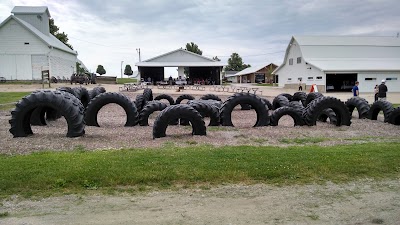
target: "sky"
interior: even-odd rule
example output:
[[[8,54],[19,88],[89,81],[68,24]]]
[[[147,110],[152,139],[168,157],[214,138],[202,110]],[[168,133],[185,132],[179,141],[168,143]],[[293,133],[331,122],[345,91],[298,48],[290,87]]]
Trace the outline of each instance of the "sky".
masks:
[[[140,60],[136,49],[140,49],[142,61],[180,48],[185,48],[186,43],[193,42],[203,51],[203,55],[211,58],[217,56],[225,63],[233,52],[238,53],[246,64],[255,65],[274,63],[278,65],[282,63],[287,46],[292,36],[301,35],[342,35],[365,36],[396,36],[400,29],[400,0],[232,0],[133,0],[115,0],[111,1],[93,0],[0,0],[0,21],[6,20],[14,6],[47,6],[53,19],[62,32],[68,34],[69,42],[78,52],[78,57],[93,73],[99,64],[103,65],[109,76],[121,76],[121,61],[124,69],[126,64],[130,64],[134,71],[138,69],[133,65]],[[166,78],[170,75],[176,77],[177,73],[176,68],[168,68],[165,73]]]

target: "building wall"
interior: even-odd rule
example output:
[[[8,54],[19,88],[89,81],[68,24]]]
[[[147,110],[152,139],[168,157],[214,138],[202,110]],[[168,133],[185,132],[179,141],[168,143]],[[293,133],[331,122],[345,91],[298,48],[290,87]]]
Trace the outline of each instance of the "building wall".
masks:
[[[50,65],[50,76],[60,77],[61,78],[65,77],[66,78],[71,76],[74,71],[76,71],[76,66],[77,56],[57,49],[52,49],[49,55]]]
[[[151,62],[211,62],[211,61],[201,57],[202,56],[198,56],[182,51],[177,51],[167,55],[161,56],[158,58],[153,59]]]
[[[49,18],[47,14],[48,13],[44,13],[40,15],[40,18],[38,17],[39,15],[23,15],[15,14],[16,17],[21,19],[27,22],[32,25],[40,31],[45,34],[48,35],[50,34],[49,22]]]
[[[386,84],[389,92],[400,92],[400,71],[394,72],[381,72],[378,71],[374,72],[362,72],[358,73],[358,77],[357,78],[360,83],[359,85],[359,89],[360,93],[367,92],[373,92],[374,90],[375,85],[380,84],[381,84],[381,80],[385,79],[386,80]]]

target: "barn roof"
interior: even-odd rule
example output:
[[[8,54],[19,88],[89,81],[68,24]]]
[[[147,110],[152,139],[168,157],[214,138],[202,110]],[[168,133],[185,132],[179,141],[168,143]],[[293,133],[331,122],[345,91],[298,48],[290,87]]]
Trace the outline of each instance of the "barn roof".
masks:
[[[40,14],[47,13],[47,14],[50,18],[50,14],[48,8],[49,7],[44,6],[15,6],[11,12],[12,13],[15,15],[18,14]]]
[[[255,73],[260,70],[261,70],[266,67],[271,65],[276,66],[275,64],[271,63],[270,64],[266,64],[258,65],[250,67],[247,68],[235,74],[235,76],[237,76],[249,74]]]

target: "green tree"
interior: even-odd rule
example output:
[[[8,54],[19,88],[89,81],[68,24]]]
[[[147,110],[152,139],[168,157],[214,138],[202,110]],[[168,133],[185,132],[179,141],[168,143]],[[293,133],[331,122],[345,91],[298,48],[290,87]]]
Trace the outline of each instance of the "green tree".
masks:
[[[129,64],[125,66],[124,75],[132,75],[133,73],[131,66]]]
[[[232,53],[232,54],[228,60],[228,66],[226,66],[225,70],[228,71],[240,71],[245,69],[249,67],[251,67],[252,66],[248,64],[244,64],[242,59],[238,53]]]
[[[59,31],[59,27],[54,24],[54,19],[50,18],[49,21],[49,23],[50,33],[62,42],[71,49],[73,50],[72,44],[71,46],[68,42],[68,39],[69,41],[68,35],[63,32],[61,34]]]
[[[98,65],[97,70],[96,68],[96,73],[97,73],[101,75],[106,74],[106,71],[102,65]]]
[[[222,61],[216,56],[212,58],[214,59],[212,60],[218,61]]]
[[[186,46],[186,50],[197,54],[202,55],[202,51],[199,49],[198,45],[193,42],[189,43],[187,43]]]
[[[86,70],[86,69],[80,66],[81,64],[78,62],[76,62],[76,73],[79,74],[84,74],[89,71]]]

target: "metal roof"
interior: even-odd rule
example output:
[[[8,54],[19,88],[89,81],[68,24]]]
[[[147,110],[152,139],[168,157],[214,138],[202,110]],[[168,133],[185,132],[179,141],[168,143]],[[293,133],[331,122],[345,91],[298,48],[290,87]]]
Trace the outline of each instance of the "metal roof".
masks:
[[[212,59],[194,53],[183,49],[178,49],[152,58],[151,58],[141,62],[134,64],[139,67],[221,67],[227,65],[227,64],[220,61],[216,61]]]
[[[48,8],[49,7],[43,6],[15,6],[11,12],[12,13],[14,13],[14,15],[19,14],[40,14],[47,13],[47,14],[50,18],[50,14]]]
[[[73,54],[77,55],[78,54],[76,51],[72,50],[50,33],[47,35],[43,33],[33,26],[27,22],[23,21],[25,20],[20,19],[15,16],[11,15],[4,21],[0,24],[0,28],[10,20],[13,19],[30,31],[45,43],[49,46],[51,46],[60,50]]]
[[[255,73],[260,70],[272,64],[273,66],[274,64],[272,63],[270,63],[266,65],[265,64],[261,65],[257,65],[255,66],[249,67],[235,74],[235,76],[237,76],[249,74]]]
[[[304,61],[318,68],[323,71],[391,71],[393,70],[400,71],[400,38],[394,37],[347,36],[293,36],[287,48],[285,56],[284,63],[276,69],[273,73],[275,73],[285,65],[291,45],[298,43]]]

